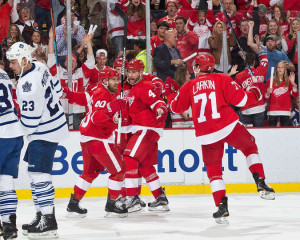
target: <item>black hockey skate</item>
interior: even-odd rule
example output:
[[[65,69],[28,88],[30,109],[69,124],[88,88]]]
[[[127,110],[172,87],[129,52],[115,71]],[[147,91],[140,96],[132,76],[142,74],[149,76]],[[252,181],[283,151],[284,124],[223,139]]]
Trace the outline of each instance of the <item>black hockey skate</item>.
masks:
[[[121,198],[119,198],[115,200],[110,199],[110,195],[108,194],[106,206],[105,205],[105,210],[107,213],[108,214],[104,217],[118,217],[122,218],[123,217],[127,217],[128,215],[128,211],[125,204],[121,201]]]
[[[29,228],[37,226],[41,218],[41,212],[37,212],[35,217],[32,221],[31,223],[27,224],[23,224],[22,227],[22,234],[26,236],[28,235],[28,230]]]
[[[2,225],[0,220],[0,237],[3,236],[4,233]]]
[[[67,212],[66,217],[75,218],[81,218],[86,217],[87,213],[87,209],[81,207],[79,204],[80,201],[75,198],[74,194],[71,194],[70,200],[68,205],[67,208]]]
[[[41,218],[37,226],[32,227],[28,229],[28,238],[31,239],[41,239],[58,238],[57,228],[58,230],[58,228],[56,220],[54,213],[52,214],[41,215]]]
[[[3,234],[3,238],[4,240],[8,240],[12,239],[17,238],[17,230],[18,232],[16,225],[16,215],[14,214],[12,215],[10,215],[9,220],[10,218],[10,223],[7,223],[3,222],[3,229],[4,233]]]
[[[257,190],[259,194],[262,199],[273,200],[275,199],[275,192],[269,185],[265,183],[265,179],[264,178],[260,178],[258,173],[254,173],[253,176],[254,179],[257,186]]]
[[[146,203],[138,196],[139,198],[140,204],[142,208],[145,208],[146,207]]]
[[[139,196],[137,195],[133,196],[127,196],[125,199],[125,203],[127,210],[128,208],[128,213],[136,212],[141,210],[142,208]]]
[[[228,199],[225,195],[225,197],[222,197],[221,201],[222,201],[218,206],[218,211],[214,213],[213,212],[213,217],[214,217],[216,222],[220,224],[226,224],[230,223],[228,221],[229,214],[228,210],[228,206],[227,201],[228,203]]]
[[[161,212],[170,211],[168,204],[169,203],[165,193],[165,191],[166,190],[162,189],[162,193],[155,199],[156,200],[148,204],[148,210],[150,211]]]

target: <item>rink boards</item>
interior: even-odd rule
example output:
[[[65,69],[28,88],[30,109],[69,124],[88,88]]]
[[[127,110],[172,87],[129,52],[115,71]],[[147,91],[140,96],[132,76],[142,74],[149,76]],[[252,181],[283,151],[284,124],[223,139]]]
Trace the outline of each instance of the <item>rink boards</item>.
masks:
[[[195,138],[193,129],[183,130],[165,130],[164,135],[159,142],[159,149],[157,169],[162,185],[166,187],[167,194],[206,194],[210,193],[210,187],[202,157],[201,147]],[[255,138],[264,167],[267,180],[276,192],[300,192],[300,128],[268,128],[264,129],[248,129]],[[69,197],[72,191],[78,175],[82,170],[82,157],[79,140],[79,132],[70,132],[70,137],[65,141],[60,143],[56,151],[53,172],[53,180],[56,191],[56,198]],[[242,193],[257,192],[251,175],[249,171],[243,154],[230,146],[225,145],[223,160],[223,175],[228,193]],[[19,198],[24,199],[31,198],[29,180],[27,173],[26,163],[21,160],[19,170],[19,179],[16,180],[16,187]],[[92,188],[88,191],[86,196],[105,196],[107,193],[107,180],[108,174],[102,173],[93,183]],[[149,195],[150,192],[144,181],[143,184],[142,195]],[[26,142],[22,152],[22,159],[26,148]]]

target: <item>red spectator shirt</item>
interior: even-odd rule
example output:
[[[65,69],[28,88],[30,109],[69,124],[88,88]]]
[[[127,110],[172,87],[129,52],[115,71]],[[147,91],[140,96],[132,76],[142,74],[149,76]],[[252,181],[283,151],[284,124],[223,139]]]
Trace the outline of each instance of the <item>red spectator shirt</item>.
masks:
[[[246,92],[226,74],[204,74],[184,84],[180,89],[177,95],[173,94],[168,96],[168,101],[170,110],[175,113],[181,113],[187,110],[191,107],[196,136],[201,144],[210,144],[218,141],[224,138],[231,133],[237,123],[238,123],[239,117],[234,111],[230,104],[240,107],[255,103],[256,99],[254,92]]]
[[[7,35],[10,24],[10,14],[12,7],[7,3],[0,7],[1,24],[0,22],[0,44],[4,38],[7,38]]]
[[[175,22],[175,18],[178,16],[176,16],[173,18],[169,18],[168,15],[164,17],[159,20],[158,22],[162,21],[166,21],[169,25],[169,30],[176,30]]]
[[[176,47],[177,47],[180,52],[181,58],[183,59],[191,55],[196,52],[198,52],[199,39],[197,34],[195,32],[189,31],[180,36],[178,36],[178,39]],[[191,74],[192,73],[193,73],[192,63],[195,57],[187,61],[187,67]]]
[[[35,0],[35,6],[37,6],[44,9],[50,9],[50,0]],[[62,0],[59,1],[63,2]]]
[[[240,32],[239,25],[240,27],[240,22],[244,17],[244,15],[242,13],[238,12],[235,13],[237,14],[231,17],[228,16],[237,35],[238,38],[240,36]],[[224,14],[224,12],[220,12],[215,15],[216,20],[219,21],[217,20],[224,22],[227,26],[227,31],[229,32],[230,27],[229,26],[226,18]]]
[[[157,36],[159,35],[154,35],[156,36],[152,36],[150,40],[151,42],[151,54],[153,57],[154,50],[155,48],[162,44],[163,44],[163,40],[162,42],[159,37]]]
[[[267,54],[264,54],[260,56],[260,65],[256,68],[251,68],[253,74],[256,78],[255,82],[254,82],[248,69],[246,69],[240,73],[236,75],[235,80],[245,91],[248,87],[255,86],[259,88],[263,94],[265,90],[264,89],[264,80],[266,76],[268,67],[268,63]],[[250,105],[246,107],[242,107],[241,109],[243,114],[249,115],[258,113],[266,111],[265,110],[264,101],[263,97],[261,100],[252,105]]]
[[[294,86],[293,87],[291,83],[289,83],[288,87],[284,87],[285,83],[286,82],[282,81],[279,86],[275,86],[275,82],[273,82],[273,90],[269,97],[267,97],[265,93],[264,95],[265,97],[269,102],[267,113],[268,115],[283,116],[291,116],[291,96],[293,97],[297,97],[298,95],[298,90],[296,85]],[[265,86],[266,90],[270,85],[270,79],[266,82]]]

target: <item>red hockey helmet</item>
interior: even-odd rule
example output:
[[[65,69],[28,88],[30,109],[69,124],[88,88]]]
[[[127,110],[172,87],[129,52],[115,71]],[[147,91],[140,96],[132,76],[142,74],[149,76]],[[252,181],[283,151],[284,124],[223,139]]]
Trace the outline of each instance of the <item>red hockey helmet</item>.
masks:
[[[120,75],[117,70],[114,69],[108,66],[106,67],[100,71],[99,76],[100,80],[106,79],[106,78],[108,79],[114,77],[119,77]]]
[[[116,67],[122,67],[122,62],[123,62],[122,58],[116,58],[113,64],[114,69]],[[125,69],[127,67],[128,63],[127,59],[125,59]]]
[[[133,59],[128,63],[127,67],[127,71],[128,70],[143,71],[144,69],[144,65],[142,61],[141,60]]]
[[[207,72],[211,73],[213,71],[215,64],[215,58],[211,55],[205,54],[201,54],[197,56],[196,56],[194,61],[193,66],[199,65],[200,71],[203,72]]]

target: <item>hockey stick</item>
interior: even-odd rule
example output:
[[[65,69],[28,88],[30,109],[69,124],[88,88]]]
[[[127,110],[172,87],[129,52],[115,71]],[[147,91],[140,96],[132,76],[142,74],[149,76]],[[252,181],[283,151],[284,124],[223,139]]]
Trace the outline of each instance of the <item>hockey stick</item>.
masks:
[[[249,71],[252,77],[254,77],[254,75],[250,67],[247,63],[246,60],[246,56],[241,46],[240,45],[238,38],[234,29],[230,20],[226,11],[224,7],[223,2],[222,0],[219,0],[221,6],[223,10],[223,12],[228,22],[229,26],[236,41],[238,47],[242,54],[242,57],[246,64],[246,67]]]
[[[124,23],[124,30],[123,49],[122,70],[121,81],[121,85],[120,98],[123,99],[123,89],[125,78],[125,67],[126,53],[127,35],[127,17],[124,11],[118,6],[112,3],[111,2],[110,7],[113,11],[117,12],[119,16],[123,19]],[[117,143],[119,146],[121,138],[121,133],[122,115],[122,111],[120,111],[119,114],[118,126]]]
[[[54,50],[56,62],[57,78],[60,79],[59,71],[58,60],[57,52],[56,37],[55,27],[55,23],[53,15],[54,15],[53,12],[53,5],[52,0],[50,0],[50,11],[52,26],[53,34],[54,46]]]

